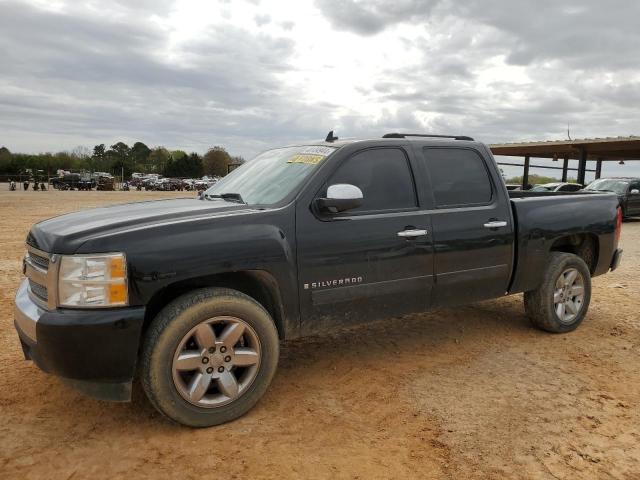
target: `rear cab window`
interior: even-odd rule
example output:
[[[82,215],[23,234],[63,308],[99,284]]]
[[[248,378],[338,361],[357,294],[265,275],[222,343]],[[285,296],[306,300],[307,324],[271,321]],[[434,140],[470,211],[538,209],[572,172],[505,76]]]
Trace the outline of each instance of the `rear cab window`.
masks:
[[[491,203],[494,195],[491,179],[483,158],[475,150],[464,148],[450,148],[424,147],[422,159],[430,176],[433,195],[436,208],[449,208],[486,205]]]

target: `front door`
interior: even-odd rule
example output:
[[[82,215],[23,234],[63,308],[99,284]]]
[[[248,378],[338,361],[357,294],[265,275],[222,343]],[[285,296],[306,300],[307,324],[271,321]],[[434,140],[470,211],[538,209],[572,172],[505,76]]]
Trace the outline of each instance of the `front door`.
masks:
[[[433,297],[435,305],[448,306],[499,297],[507,291],[512,268],[514,229],[512,223],[509,200],[499,178],[491,173],[497,170],[486,162],[490,159],[483,157],[476,149],[464,148],[424,148],[422,158],[429,173],[435,208],[432,217],[436,284]]]
[[[419,208],[411,163],[406,151],[401,148],[374,148],[357,152],[342,163],[316,196],[323,197],[328,186],[335,184],[353,184],[363,191],[363,205],[356,209],[331,216],[323,215],[306,205],[299,205],[296,213],[298,274],[300,285],[300,304],[303,333],[310,333],[334,326],[359,323],[378,318],[425,310],[429,306],[433,276],[433,264],[430,216]]]

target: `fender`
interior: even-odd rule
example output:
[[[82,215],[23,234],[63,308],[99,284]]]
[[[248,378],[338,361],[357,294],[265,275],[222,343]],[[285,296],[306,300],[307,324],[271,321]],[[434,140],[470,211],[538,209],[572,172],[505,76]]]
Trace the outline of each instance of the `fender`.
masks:
[[[283,337],[295,336],[299,325],[298,293],[296,268],[294,214],[286,211],[293,206],[269,210],[263,210],[256,213],[239,212],[234,214],[212,218],[191,218],[184,221],[165,223],[107,233],[90,239],[83,243],[76,253],[91,253],[109,251],[122,251],[126,254],[130,278],[130,306],[147,305],[160,291],[168,297],[167,302],[179,294],[177,290],[186,283],[193,284],[217,277],[249,272],[260,281],[271,278],[276,285],[281,300],[284,332]],[[258,272],[266,272],[262,276]]]

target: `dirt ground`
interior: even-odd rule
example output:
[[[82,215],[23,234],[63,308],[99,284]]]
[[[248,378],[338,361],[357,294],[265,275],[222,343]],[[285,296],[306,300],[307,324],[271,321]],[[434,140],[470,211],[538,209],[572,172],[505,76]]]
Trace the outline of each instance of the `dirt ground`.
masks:
[[[132,404],[115,404],[84,398],[24,360],[13,326],[13,296],[20,280],[24,241],[31,223],[63,212],[112,203],[191,194],[141,192],[0,192],[0,269],[0,479],[159,478],[398,478],[491,479],[495,478],[640,479],[640,223],[625,222],[622,239],[623,263],[616,272],[594,279],[592,303],[588,317],[576,332],[556,336],[532,329],[524,315],[521,295],[465,307],[394,319],[283,345],[278,374],[264,399],[246,416],[222,427],[194,430],[171,424],[154,411],[138,388]]]

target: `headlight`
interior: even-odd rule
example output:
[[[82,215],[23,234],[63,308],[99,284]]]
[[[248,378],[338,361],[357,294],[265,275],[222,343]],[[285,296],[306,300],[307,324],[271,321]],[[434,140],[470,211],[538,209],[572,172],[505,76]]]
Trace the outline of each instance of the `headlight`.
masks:
[[[59,273],[59,283],[58,287],[59,305],[65,307],[102,307],[123,306],[128,304],[128,294],[125,256],[121,252],[111,254],[85,255],[62,256]]]

